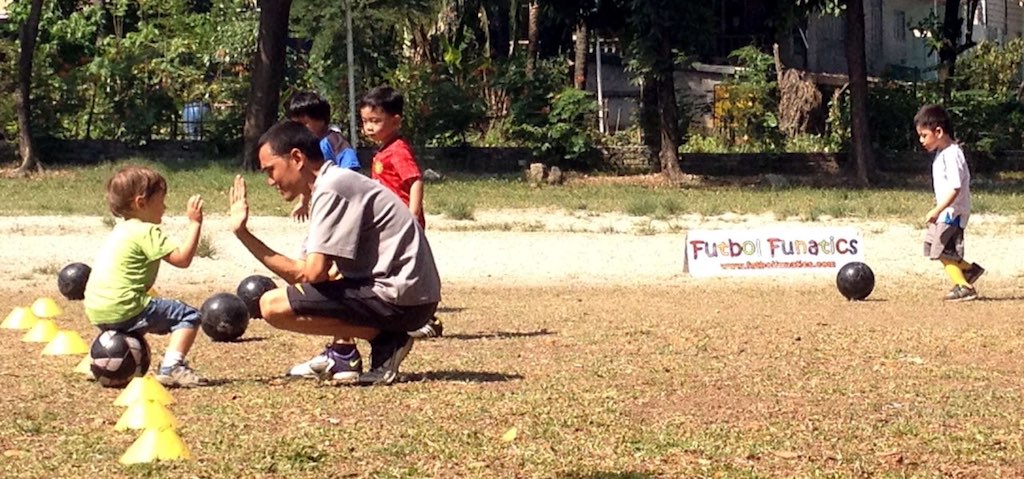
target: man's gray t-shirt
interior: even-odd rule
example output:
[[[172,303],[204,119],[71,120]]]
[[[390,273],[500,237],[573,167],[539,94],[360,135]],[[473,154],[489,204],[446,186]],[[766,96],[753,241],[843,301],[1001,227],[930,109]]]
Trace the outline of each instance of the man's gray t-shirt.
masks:
[[[354,279],[369,278],[373,280],[373,290],[383,301],[402,306],[412,306],[440,302],[440,280],[431,250],[424,233],[407,207],[398,197],[375,181],[351,170],[336,167],[330,162],[325,162],[314,185],[310,201],[310,229],[304,245],[304,253],[321,253],[334,260],[339,272],[346,278]]]

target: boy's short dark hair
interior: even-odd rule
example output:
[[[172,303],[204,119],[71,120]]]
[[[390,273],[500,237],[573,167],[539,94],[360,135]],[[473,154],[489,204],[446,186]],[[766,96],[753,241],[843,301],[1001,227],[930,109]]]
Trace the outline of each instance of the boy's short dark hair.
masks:
[[[269,144],[271,152],[275,155],[285,155],[294,148],[298,148],[309,159],[320,162],[325,161],[320,146],[320,140],[301,123],[293,120],[282,120],[273,126],[260,137],[256,151],[262,148],[265,144]]]
[[[127,165],[118,170],[106,183],[106,201],[111,212],[114,216],[123,218],[132,211],[132,205],[137,196],[147,200],[159,192],[167,192],[167,182],[161,174],[147,167],[135,165]]]
[[[372,89],[368,93],[363,96],[358,105],[359,110],[367,107],[374,109],[380,108],[381,110],[390,115],[403,115],[404,107],[404,97],[398,90],[386,85],[382,85]]]
[[[331,108],[329,102],[319,94],[313,91],[303,91],[293,94],[287,101],[285,107],[285,111],[287,119],[295,119],[304,116],[313,119],[329,123],[331,116]]]
[[[952,138],[954,137],[954,131],[951,119],[947,111],[941,105],[933,104],[929,104],[921,107],[914,118],[915,127],[922,127],[934,130],[937,128],[942,128],[945,134]]]

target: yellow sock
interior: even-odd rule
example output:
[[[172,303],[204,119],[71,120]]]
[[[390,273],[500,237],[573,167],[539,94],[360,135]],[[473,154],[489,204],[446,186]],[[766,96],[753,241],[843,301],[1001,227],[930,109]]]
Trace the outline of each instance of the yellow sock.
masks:
[[[955,284],[965,287],[970,287],[964,275],[963,270],[960,265],[964,261],[954,262],[946,260],[942,260],[946,274]]]

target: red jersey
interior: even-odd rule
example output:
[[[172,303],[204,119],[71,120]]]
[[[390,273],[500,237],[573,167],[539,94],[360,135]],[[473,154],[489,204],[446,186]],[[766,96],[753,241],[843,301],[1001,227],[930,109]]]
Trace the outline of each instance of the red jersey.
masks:
[[[410,192],[412,183],[421,178],[421,173],[410,146],[401,136],[382,146],[373,157],[371,172],[372,177],[393,192],[408,206],[410,202]],[[417,219],[420,224],[425,227],[425,219],[422,208]]]

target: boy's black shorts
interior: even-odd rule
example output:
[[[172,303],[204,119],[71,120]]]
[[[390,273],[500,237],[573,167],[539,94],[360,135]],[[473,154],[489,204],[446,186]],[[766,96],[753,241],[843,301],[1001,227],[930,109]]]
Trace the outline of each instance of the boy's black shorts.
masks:
[[[437,307],[437,302],[412,306],[402,306],[389,303],[377,296],[372,290],[373,280],[365,279],[358,280],[344,278],[320,283],[304,283],[287,286],[287,297],[293,311],[300,316],[322,316],[336,318],[349,324],[377,329],[384,331],[404,332],[413,331],[425,325],[433,317]]]

